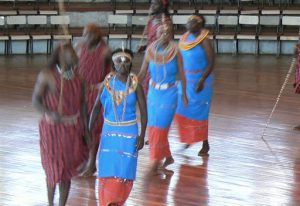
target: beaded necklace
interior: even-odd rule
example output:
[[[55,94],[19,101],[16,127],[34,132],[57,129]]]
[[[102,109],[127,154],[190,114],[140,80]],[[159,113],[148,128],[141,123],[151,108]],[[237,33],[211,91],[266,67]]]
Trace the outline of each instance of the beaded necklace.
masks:
[[[129,89],[130,75],[128,75],[126,83],[125,91],[123,97],[119,97],[117,93],[116,94],[115,83],[116,76],[115,74],[113,81],[113,95],[111,95],[112,97],[112,105],[115,117],[115,119],[117,123],[122,122],[124,121],[125,111],[126,113],[127,98],[129,91]],[[123,98],[124,100],[123,106],[121,119],[120,119],[116,110],[116,103],[119,106],[122,100]]]
[[[61,69],[57,64],[56,67],[60,75],[62,75],[63,79],[67,80],[71,80],[74,76],[74,73],[73,68],[69,69],[70,70],[65,70],[63,73]]]
[[[115,91],[115,88],[112,88],[110,85],[110,81],[114,79],[116,75],[116,73],[114,72],[110,72],[112,73],[108,74],[104,81],[104,84],[106,88],[111,95],[113,95],[114,91],[116,93],[114,99],[115,97],[114,101],[115,101],[117,105],[121,105],[120,104],[125,94],[125,91],[121,90],[119,91]],[[129,78],[130,78],[129,86],[128,90],[129,94],[133,92],[135,92],[136,89],[138,84],[138,79],[136,75],[131,73],[130,73],[128,77]]]
[[[186,32],[182,37],[180,40],[179,44],[179,48],[184,50],[188,50],[193,48],[203,41],[208,35],[209,33],[209,31],[205,29],[203,29],[200,33],[195,39],[190,41],[188,40],[187,39],[190,34],[190,32]]]
[[[166,47],[160,52],[159,51],[160,42],[161,41],[157,40],[150,45],[147,53],[150,60],[152,60],[157,64],[162,64],[163,66],[163,77],[159,84],[163,83],[165,80],[167,75],[166,64],[172,60],[177,54],[178,50],[176,44],[172,41],[170,41]],[[156,67],[156,71],[158,75],[158,70]]]
[[[158,40],[157,40],[150,45],[147,53],[149,58],[159,64],[162,64],[170,62],[177,54],[178,50],[176,45],[175,42],[171,41],[168,44],[161,53],[160,51],[158,56],[157,54],[160,43]]]
[[[116,73],[110,73],[105,80],[105,86],[109,93],[110,93],[112,101],[112,105],[115,117],[117,123],[124,121],[125,113],[126,113],[127,99],[129,93],[135,92],[136,89],[138,84],[137,76],[131,73],[129,74],[127,78],[125,90],[123,90],[117,91],[115,88],[116,77]],[[122,101],[124,102],[122,112],[122,114],[121,119],[118,115],[117,112],[116,107],[120,105]],[[110,87],[110,80],[112,80],[112,87]]]

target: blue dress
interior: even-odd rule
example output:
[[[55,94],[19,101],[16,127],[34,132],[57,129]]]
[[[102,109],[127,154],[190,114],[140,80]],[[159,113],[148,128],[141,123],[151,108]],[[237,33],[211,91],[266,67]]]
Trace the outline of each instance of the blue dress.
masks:
[[[176,80],[176,76],[178,72],[177,63],[177,58],[175,57],[169,62],[165,64],[159,64],[153,61],[150,61],[149,66],[150,77],[152,78],[149,80],[155,82],[155,84],[160,85],[165,84],[174,85],[167,89],[161,89],[153,87],[150,82],[147,101],[148,111],[148,126],[153,126],[161,128],[168,128],[172,121],[176,110],[177,104],[177,93]]]
[[[171,124],[176,111],[177,103],[177,94],[178,96],[177,87],[176,76],[178,72],[177,53],[177,48],[176,44],[172,44],[173,46],[173,55],[171,55],[171,58],[164,63],[162,62],[155,61],[155,58],[150,58],[149,63],[148,69],[150,74],[150,79],[148,95],[147,99],[148,119],[148,128],[150,151],[150,158],[153,160],[158,160],[158,161],[171,156],[171,153],[169,145],[168,136],[169,128]],[[162,49],[158,47],[156,55],[159,56],[160,52],[162,52]],[[150,49],[154,47],[152,47],[155,43],[155,41],[150,47]]]
[[[184,71],[186,79],[186,91],[188,99],[188,105],[184,106],[182,99],[178,98],[178,106],[176,112],[176,122],[178,123],[179,133],[182,140],[187,143],[194,143],[194,142],[206,140],[208,135],[208,119],[213,91],[213,75],[211,74],[207,77],[205,81],[203,90],[199,92],[196,92],[197,83],[198,83],[204,73],[208,63],[206,52],[203,46],[200,43],[195,46],[189,49],[184,49],[180,48],[180,51],[183,58]],[[196,38],[192,33],[187,36],[187,41],[192,41]],[[178,87],[179,98],[182,92],[182,85],[180,83]]]
[[[123,98],[119,105],[112,99],[112,94],[107,87],[104,87],[103,91],[100,97],[100,100],[104,109],[104,121],[98,155],[98,176],[102,178],[109,177],[116,177],[131,180],[135,180],[136,176],[137,160],[138,155],[137,148],[138,126],[136,120],[136,104],[137,100],[135,91],[129,92],[128,96]],[[112,77],[108,82],[109,86],[117,91],[126,91],[126,83],[124,83],[115,77]]]

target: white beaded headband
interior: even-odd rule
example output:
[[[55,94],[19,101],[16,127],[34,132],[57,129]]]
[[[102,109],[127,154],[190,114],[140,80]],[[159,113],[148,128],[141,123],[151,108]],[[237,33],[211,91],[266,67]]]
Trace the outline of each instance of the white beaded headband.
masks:
[[[125,61],[124,57],[127,57],[130,61],[131,63],[132,59],[131,55],[130,55],[124,51],[124,42],[122,42],[122,51],[115,53],[112,57],[113,62],[114,62],[120,57],[121,57],[121,61],[123,62]]]
[[[121,58],[121,60],[124,61],[126,61],[122,59],[125,57],[128,58],[131,62],[132,60],[131,54],[130,56],[128,53],[122,51],[122,52],[115,53],[112,57],[112,60],[115,62],[120,56]]]

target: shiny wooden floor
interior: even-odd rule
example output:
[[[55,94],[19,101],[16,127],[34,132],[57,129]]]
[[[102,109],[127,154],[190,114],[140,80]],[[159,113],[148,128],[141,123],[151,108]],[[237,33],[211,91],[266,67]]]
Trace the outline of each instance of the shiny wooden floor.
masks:
[[[261,138],[265,122],[270,112],[290,64],[291,57],[281,57],[277,59],[272,56],[262,56],[257,58],[252,56],[245,56],[233,57],[225,55],[217,57],[215,73],[215,89],[210,119],[209,138],[211,149],[209,157],[203,158],[196,156],[201,144],[197,144],[185,151],[181,150],[183,145],[178,142],[176,129],[172,128],[170,136],[171,148],[175,158],[175,163],[169,167],[165,175],[158,176],[148,179],[145,175],[150,166],[148,146],[144,148],[140,155],[136,182],[127,202],[127,206],[247,206],[267,205],[271,206],[300,205],[300,132],[292,129],[300,123],[300,96],[293,93],[292,85],[293,76],[290,80],[278,106],[265,137],[273,152],[270,151]],[[31,104],[31,95],[37,72],[46,64],[47,56],[26,57],[21,55],[13,57],[0,57],[0,115],[0,206],[31,206],[46,205],[47,201],[44,171],[41,166],[39,151],[38,116]],[[78,177],[73,180],[68,206],[90,206],[97,205],[97,196],[95,192],[96,182],[94,177],[86,179]],[[142,57],[137,57],[134,67],[138,68]]]

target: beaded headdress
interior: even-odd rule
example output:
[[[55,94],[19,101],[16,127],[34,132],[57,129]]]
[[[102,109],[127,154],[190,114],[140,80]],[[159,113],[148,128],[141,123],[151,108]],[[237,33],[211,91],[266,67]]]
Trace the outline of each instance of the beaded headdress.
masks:
[[[114,54],[113,53],[112,60],[114,62],[119,58],[121,58],[121,61],[124,62],[125,62],[125,57],[129,59],[130,61],[131,62],[132,62],[132,58],[130,54],[126,53],[125,50],[123,43],[122,41],[122,51],[118,52]]]
[[[172,33],[173,28],[173,24],[172,21],[169,16],[163,15],[162,16],[161,20],[161,24],[157,29],[157,31],[163,29],[169,29]]]
[[[173,24],[171,18],[167,15],[163,14],[162,17],[161,21],[163,25],[166,25],[171,26]]]
[[[191,15],[188,20],[189,21],[195,20],[196,21],[200,23],[204,21],[203,20],[200,16],[196,15]]]

